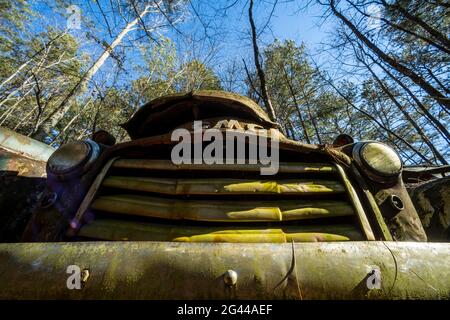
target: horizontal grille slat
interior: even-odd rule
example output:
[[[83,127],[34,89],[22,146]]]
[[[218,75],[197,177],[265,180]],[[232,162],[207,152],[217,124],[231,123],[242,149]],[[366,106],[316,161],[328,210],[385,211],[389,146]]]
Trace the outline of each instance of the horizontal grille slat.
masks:
[[[290,180],[278,181],[272,180],[264,181],[260,181],[240,179],[209,179],[180,179],[116,176],[109,176],[103,183],[103,187],[109,187],[128,190],[167,194],[172,195],[213,195],[242,194],[312,194],[335,193],[341,193],[345,191],[344,186],[337,181],[325,180],[319,180],[315,181],[307,180]]]
[[[260,176],[261,165],[214,164],[210,165],[185,164],[177,165],[167,160],[135,159],[116,159],[98,183],[100,187],[86,207],[89,213],[77,234],[83,239],[212,242],[290,242],[363,240],[364,236],[358,223],[355,208],[349,198],[347,187],[334,164],[324,163],[281,162],[276,176]]]
[[[102,196],[95,200],[91,207],[94,209],[108,212],[132,215],[181,220],[181,219],[205,221],[220,221],[224,222],[235,221],[240,221],[244,222],[253,221],[279,221],[309,219],[325,217],[350,216],[354,214],[352,207],[344,202],[334,201],[315,201],[311,200],[295,201],[263,201],[259,202],[243,201],[238,202],[228,201],[191,200],[169,199],[132,195],[115,195],[113,196]]]
[[[199,171],[203,170],[212,171],[235,171],[260,172],[261,168],[268,167],[260,164],[215,164],[211,165],[203,164],[175,164],[170,161],[164,160],[134,159],[118,159],[113,163],[112,167],[116,168],[129,169],[152,170],[168,170],[172,171],[181,170]],[[325,173],[336,172],[335,168],[328,164],[318,163],[284,162],[280,162],[278,170],[279,173]]]
[[[118,241],[122,240],[139,241],[170,241],[183,240],[179,238],[205,236],[231,234],[256,234],[256,235],[272,233],[279,239],[283,239],[281,233],[290,234],[298,234],[297,238],[303,237],[303,241],[326,241],[337,240],[342,241],[346,239],[358,240],[362,240],[363,236],[356,226],[347,224],[304,226],[284,226],[277,228],[246,227],[230,226],[226,227],[192,226],[183,225],[163,224],[147,222],[140,222],[106,219],[98,219],[84,226],[78,234],[83,237],[101,240],[113,240]],[[260,242],[267,242],[263,235]],[[259,238],[252,238],[256,240]]]

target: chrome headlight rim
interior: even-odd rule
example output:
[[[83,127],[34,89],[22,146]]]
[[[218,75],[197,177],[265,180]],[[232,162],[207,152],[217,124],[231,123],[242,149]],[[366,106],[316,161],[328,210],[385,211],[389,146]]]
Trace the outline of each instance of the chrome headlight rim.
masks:
[[[380,183],[391,182],[396,180],[400,175],[403,169],[403,164],[400,157],[399,153],[393,148],[386,144],[382,142],[376,141],[363,141],[355,144],[352,154],[357,164],[370,179]],[[398,170],[392,173],[385,173],[376,169],[366,160],[362,154],[365,148],[372,144],[379,144],[393,152],[397,157],[400,163]]]
[[[76,141],[68,143],[62,146],[53,153],[48,160],[47,165],[47,173],[51,176],[57,176],[59,179],[64,180],[83,175],[87,170],[89,170],[98,158],[100,154],[100,146],[95,142],[91,140],[87,140],[83,141]],[[71,144],[73,147],[84,148],[85,150],[82,157],[69,164],[65,166],[60,163],[65,161],[64,160],[65,155],[60,154],[62,148],[70,148]]]

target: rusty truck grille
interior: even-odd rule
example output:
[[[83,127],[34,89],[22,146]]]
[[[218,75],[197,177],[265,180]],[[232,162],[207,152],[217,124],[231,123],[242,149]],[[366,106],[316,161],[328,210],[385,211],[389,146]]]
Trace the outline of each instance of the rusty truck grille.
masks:
[[[362,240],[367,238],[362,230],[358,208],[349,196],[351,192],[337,165],[329,163],[316,164],[304,163],[281,163],[278,174],[273,176],[260,176],[260,165],[174,165],[171,161],[142,159],[114,159],[103,169],[80,208],[76,217],[79,228],[77,238],[85,240],[132,240],[228,242],[281,242]]]

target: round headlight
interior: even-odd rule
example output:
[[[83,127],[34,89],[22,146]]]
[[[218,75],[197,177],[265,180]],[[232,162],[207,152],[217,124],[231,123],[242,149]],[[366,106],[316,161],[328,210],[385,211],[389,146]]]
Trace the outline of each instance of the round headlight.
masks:
[[[395,150],[385,144],[377,142],[366,142],[358,145],[354,150],[354,157],[362,167],[368,173],[369,177],[379,180],[383,178],[390,178],[398,176],[402,169],[402,163],[399,156]]]
[[[47,169],[49,173],[56,175],[63,179],[66,178],[80,175],[86,171],[93,163],[99,154],[99,147],[94,141],[78,141],[65,144],[55,151],[48,160],[47,165]]]

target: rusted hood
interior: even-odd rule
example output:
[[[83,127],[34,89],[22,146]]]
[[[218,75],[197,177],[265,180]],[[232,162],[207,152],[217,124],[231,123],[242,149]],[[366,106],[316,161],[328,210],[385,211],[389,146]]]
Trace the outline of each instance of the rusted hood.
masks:
[[[121,126],[126,130],[132,139],[147,137],[163,134],[183,124],[197,120],[222,117],[226,118],[231,117],[238,119],[248,120],[267,129],[273,128],[277,128],[277,124],[271,121],[267,115],[260,106],[250,99],[236,94],[222,91],[210,90],[204,90],[182,94],[178,94],[161,97],[153,100],[140,108],[129,121]]]

